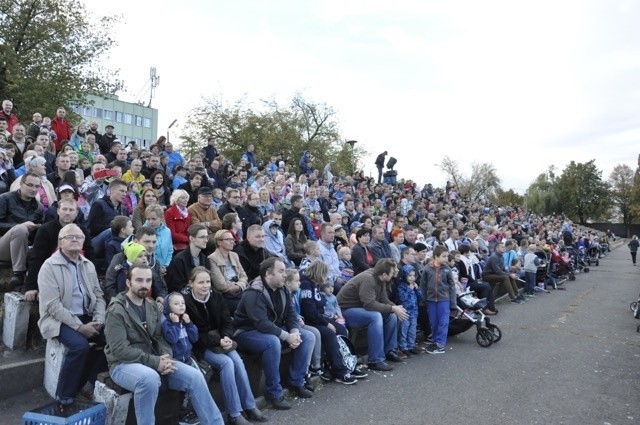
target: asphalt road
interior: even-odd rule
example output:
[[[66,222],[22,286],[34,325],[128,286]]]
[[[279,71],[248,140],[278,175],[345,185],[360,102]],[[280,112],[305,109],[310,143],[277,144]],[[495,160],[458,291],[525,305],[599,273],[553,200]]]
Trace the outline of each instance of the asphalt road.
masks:
[[[640,355],[640,334],[635,331],[640,321],[633,319],[628,303],[636,300],[640,291],[640,267],[632,267],[627,248],[623,245],[614,251],[588,274],[580,274],[575,282],[566,282],[566,290],[543,294],[523,305],[504,303],[498,305],[500,312],[493,321],[503,330],[503,339],[489,348],[482,348],[476,343],[474,328],[450,339],[446,354],[414,356],[388,373],[371,372],[368,380],[349,387],[332,383],[324,386],[311,400],[295,400],[293,409],[287,412],[269,411],[271,422],[281,424],[461,424],[640,424],[640,373],[637,368]]]
[[[565,283],[567,290],[543,294],[523,305],[504,303],[497,305],[501,312],[492,320],[503,330],[503,340],[489,348],[482,348],[476,343],[473,329],[450,339],[446,354],[438,356],[423,354],[400,364],[390,373],[370,372],[370,378],[350,387],[331,383],[320,388],[310,400],[293,400],[293,409],[285,412],[266,411],[272,424],[326,425],[331,424],[472,424],[476,425],[519,424],[640,424],[640,382],[637,367],[640,354],[640,333],[635,332],[640,320],[633,319],[628,303],[636,300],[640,291],[640,267],[632,267],[627,248],[623,244],[587,274],[579,274],[577,281]],[[49,400],[43,390],[39,389],[0,402],[0,424],[19,423],[22,413]]]

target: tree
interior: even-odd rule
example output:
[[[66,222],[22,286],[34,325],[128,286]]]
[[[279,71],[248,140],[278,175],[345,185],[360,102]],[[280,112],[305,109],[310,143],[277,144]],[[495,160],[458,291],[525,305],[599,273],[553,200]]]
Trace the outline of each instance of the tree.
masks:
[[[528,209],[534,212],[545,215],[550,215],[560,211],[560,204],[557,192],[557,180],[555,168],[552,164],[547,171],[539,175],[536,179],[529,187],[525,195]]]
[[[517,193],[512,189],[505,191],[501,188],[497,188],[494,193],[489,198],[492,203],[496,205],[511,205],[509,206],[524,205],[525,197]]]
[[[14,112],[25,122],[33,112],[39,111],[44,115],[52,115],[59,105],[84,104],[88,93],[114,93],[119,87],[119,83],[114,79],[116,72],[104,69],[98,61],[115,43],[110,34],[119,17],[103,17],[93,20],[82,2],[78,0],[0,0],[0,98],[13,100]]]
[[[629,226],[635,217],[633,209],[634,199],[634,172],[630,167],[625,164],[619,164],[614,167],[609,178],[609,182],[611,189],[611,198],[613,206],[617,208],[622,217],[622,221],[627,231],[627,237],[630,237]]]
[[[556,189],[561,210],[573,220],[577,220],[584,225],[588,219],[598,219],[605,216],[610,204],[610,197],[608,184],[602,180],[601,176],[602,172],[598,170],[595,164],[595,159],[584,163],[578,163],[571,161],[566,167],[558,181]]]
[[[246,96],[232,103],[226,103],[222,100],[214,97],[205,100],[203,105],[194,108],[187,120],[186,131],[181,148],[185,154],[192,155],[205,146],[207,137],[215,137],[218,142],[218,150],[235,163],[249,144],[254,144],[259,158],[267,159],[272,155],[281,154],[293,171],[298,171],[298,162],[304,151],[309,151],[313,158],[313,167],[322,170],[327,163],[331,163],[335,174],[342,172],[350,174],[352,168],[364,155],[364,149],[357,146],[353,149],[341,138],[335,112],[330,106],[305,100],[300,94],[296,94],[288,105],[283,106],[272,100],[262,101],[258,108],[254,108]]]
[[[500,188],[500,179],[497,175],[495,167],[491,164],[485,163],[472,163],[471,177],[467,178],[460,172],[458,162],[445,155],[439,167],[446,173],[448,179],[456,185],[459,191],[461,196],[466,197],[473,201],[492,196],[496,189]]]
[[[440,167],[443,172],[447,175],[447,180],[452,181],[460,190],[460,186],[464,183],[464,178],[459,170],[459,166],[457,162],[449,157],[450,156],[445,156],[442,160]]]

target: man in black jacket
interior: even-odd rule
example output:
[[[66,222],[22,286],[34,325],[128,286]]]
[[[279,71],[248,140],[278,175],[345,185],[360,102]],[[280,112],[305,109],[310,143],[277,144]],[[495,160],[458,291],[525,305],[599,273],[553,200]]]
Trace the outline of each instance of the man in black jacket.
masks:
[[[242,199],[239,190],[235,189],[230,190],[226,192],[227,202],[218,209],[218,217],[222,220],[226,214],[231,213],[239,213],[238,209],[241,208]]]
[[[36,301],[38,298],[38,283],[37,279],[39,271],[46,259],[50,257],[57,249],[59,232],[65,225],[76,222],[79,211],[75,200],[66,198],[58,201],[57,216],[55,220],[46,223],[39,228],[36,233],[32,248],[29,252],[28,271],[25,283],[25,300],[30,301]],[[79,225],[79,227],[85,235],[83,246],[83,256],[92,261],[93,261],[93,250],[89,233],[85,227]]]
[[[179,292],[185,287],[189,280],[191,272],[196,266],[204,266],[207,270],[211,270],[210,262],[203,250],[206,248],[208,239],[208,230],[204,224],[198,223],[190,226],[187,232],[189,236],[189,247],[175,255],[167,268],[167,273],[165,278],[169,292]]]
[[[260,276],[254,280],[244,293],[235,313],[233,325],[236,330],[234,336],[240,351],[257,353],[261,355],[265,377],[266,397],[276,410],[288,410],[291,406],[284,400],[279,371],[281,352],[281,344],[287,344],[293,351],[293,359],[289,368],[289,386],[301,398],[311,398],[313,393],[304,387],[304,378],[309,366],[315,339],[312,333],[299,327],[289,291],[284,287],[286,266],[280,259],[273,257],[264,261],[260,266]]]
[[[265,260],[272,256],[264,248],[264,240],[265,236],[264,231],[260,225],[252,225],[247,230],[246,239],[234,248],[234,252],[238,254],[241,264],[249,280],[250,281],[260,275],[260,264]]]
[[[18,190],[0,195],[0,244],[0,261],[11,262],[13,273],[10,284],[13,288],[23,284],[26,271],[26,261],[30,236],[34,236],[36,231],[41,226],[44,217],[42,205],[34,198],[42,184],[41,177],[29,172],[23,176]]]
[[[386,155],[387,155],[387,151],[384,151],[384,152],[378,155],[375,161],[375,164],[378,170],[378,184],[382,184],[382,178],[385,159]]]
[[[111,232],[111,221],[118,215],[128,216],[126,206],[122,203],[127,191],[127,184],[123,180],[117,179],[109,183],[108,194],[94,202],[91,207],[88,219],[88,226],[92,239],[92,243],[95,256],[99,258],[103,257],[105,249],[105,242]]]
[[[502,242],[496,243],[494,254],[490,256],[488,260],[482,275],[483,281],[488,282],[493,287],[498,284],[502,285],[507,292],[512,302],[520,304],[525,302],[523,295],[518,295],[519,290],[516,282],[517,276],[515,273],[510,273],[505,269],[502,256],[505,251],[505,246]]]
[[[250,226],[255,225],[262,225],[263,223],[262,216],[258,208],[259,202],[259,193],[250,193],[246,205],[238,209],[238,215],[242,223],[242,228],[243,234],[247,235],[247,230]]]

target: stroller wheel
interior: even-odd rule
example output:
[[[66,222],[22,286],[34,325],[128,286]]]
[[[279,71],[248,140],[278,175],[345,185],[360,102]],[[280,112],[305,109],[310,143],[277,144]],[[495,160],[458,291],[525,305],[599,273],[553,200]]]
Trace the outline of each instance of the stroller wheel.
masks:
[[[570,274],[569,277],[569,281],[575,281],[576,279],[576,278],[575,274]]]
[[[595,265],[595,266],[599,266],[599,260],[596,260]]]
[[[493,324],[489,324],[487,327],[489,331],[493,334],[493,342],[496,343],[500,341],[502,336],[502,332],[498,326]]]
[[[633,312],[635,312],[638,305],[638,302],[637,301],[630,303],[630,310]]]
[[[486,348],[492,345],[494,341],[494,335],[489,329],[485,328],[480,328],[477,330],[476,339],[477,343],[482,347]]]
[[[584,273],[588,273],[589,272],[589,268],[588,267],[584,267],[583,271]]]
[[[591,265],[591,260],[587,260],[587,265],[591,266],[589,265]]]

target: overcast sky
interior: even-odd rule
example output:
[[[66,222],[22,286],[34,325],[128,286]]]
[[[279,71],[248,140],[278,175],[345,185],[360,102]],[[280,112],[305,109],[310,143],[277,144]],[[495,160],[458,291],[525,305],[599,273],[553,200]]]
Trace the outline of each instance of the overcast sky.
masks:
[[[165,134],[168,124],[177,117],[179,126],[170,135],[177,138],[186,113],[212,94],[231,102],[245,94],[252,100],[273,97],[285,104],[298,91],[311,101],[326,103],[336,109],[344,138],[357,140],[372,155],[365,159],[364,172],[375,174],[373,158],[384,149],[398,159],[398,176],[441,185],[446,179],[435,165],[447,154],[458,161],[464,174],[468,174],[473,161],[494,163],[505,188],[523,192],[533,180],[551,164],[562,170],[571,159],[582,163],[594,158],[605,179],[616,164],[626,163],[635,170],[640,143],[640,2],[628,0],[536,1],[356,1],[334,0],[312,1],[221,1],[111,0],[107,2],[89,2],[98,13],[121,14],[125,17],[115,33],[120,45],[112,50],[109,63],[119,67],[128,90],[120,96],[125,100],[149,100],[143,94],[151,66],[156,66],[160,81],[153,104],[159,111],[159,134]]]

